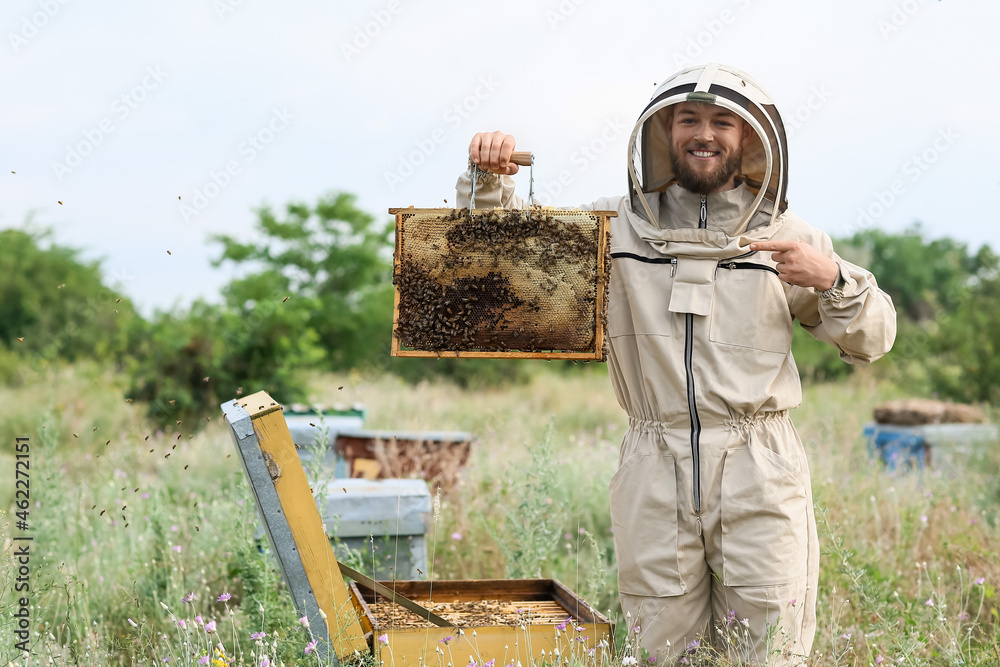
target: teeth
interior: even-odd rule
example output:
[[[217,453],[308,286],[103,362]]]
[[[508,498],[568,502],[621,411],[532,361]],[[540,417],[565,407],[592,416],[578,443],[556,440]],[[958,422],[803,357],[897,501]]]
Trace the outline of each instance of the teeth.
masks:
[[[706,151],[692,151],[693,154],[698,157],[711,157],[716,154],[714,152]]]

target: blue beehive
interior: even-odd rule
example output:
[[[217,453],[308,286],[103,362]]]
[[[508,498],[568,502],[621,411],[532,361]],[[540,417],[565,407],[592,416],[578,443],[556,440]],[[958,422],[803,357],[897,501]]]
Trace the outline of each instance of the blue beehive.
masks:
[[[889,471],[918,469],[922,470],[930,464],[930,449],[921,427],[898,426],[872,423],[865,426],[863,432],[866,439],[870,458],[877,458],[883,462]]]

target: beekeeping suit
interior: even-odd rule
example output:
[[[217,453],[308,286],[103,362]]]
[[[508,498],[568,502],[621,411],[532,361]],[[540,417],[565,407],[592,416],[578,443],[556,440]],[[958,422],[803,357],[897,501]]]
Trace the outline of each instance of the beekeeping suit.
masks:
[[[835,346],[847,363],[867,364],[888,352],[895,337],[895,310],[869,272],[838,257],[827,235],[805,223],[787,209],[788,157],[783,123],[771,99],[752,78],[732,68],[715,64],[683,70],[659,86],[638,120],[629,141],[628,196],[601,199],[584,208],[618,211],[611,221],[613,259],[608,310],[609,370],[614,390],[630,421],[609,490],[621,601],[628,623],[658,665],[684,652],[695,639],[710,638],[735,661],[797,665],[809,654],[814,636],[819,553],[808,467],[803,446],[787,412],[801,403],[801,386],[790,349],[794,318],[813,336]],[[754,130],[743,146],[743,157],[734,188],[702,197],[677,185],[668,152],[668,107],[691,100],[721,106],[737,115]],[[782,281],[770,252],[750,250],[751,242],[803,241],[835,262],[840,275],[829,290],[798,286]],[[477,207],[523,207],[509,176],[481,175],[476,193]],[[459,206],[468,206],[469,173],[458,178]]]

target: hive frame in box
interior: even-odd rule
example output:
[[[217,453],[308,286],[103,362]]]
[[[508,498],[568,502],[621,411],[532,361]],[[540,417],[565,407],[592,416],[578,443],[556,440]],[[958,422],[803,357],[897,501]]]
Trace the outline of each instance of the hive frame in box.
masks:
[[[605,278],[612,269],[606,253],[610,243],[609,218],[617,216],[617,212],[609,210],[585,210],[545,208],[534,207],[520,211],[526,214],[533,213],[561,215],[584,214],[598,218],[597,279],[595,305],[595,326],[594,347],[593,351],[521,351],[517,350],[497,351],[473,350],[426,350],[404,349],[397,333],[399,322],[400,288],[394,285],[393,329],[390,355],[398,357],[441,358],[445,357],[472,358],[521,358],[553,360],[557,359],[603,361],[605,357],[605,333],[606,291]],[[455,214],[456,209],[420,209],[412,207],[404,208],[391,208],[387,211],[395,217],[394,276],[398,275],[401,263],[402,241],[402,229],[405,215],[429,215],[446,216]],[[473,215],[486,215],[494,211],[509,213],[520,209],[467,209],[463,211]]]
[[[338,656],[352,655],[355,650],[383,651],[383,643],[372,641],[376,630],[388,636],[381,658],[391,667],[415,667],[426,662],[426,653],[438,646],[431,636],[459,635],[457,628],[379,628],[358,585],[346,586],[282,413],[282,407],[263,391],[226,403],[222,407],[267,534],[299,614],[308,618],[319,657],[336,665]],[[403,581],[381,582],[393,590],[383,589],[381,595],[419,595],[433,586],[440,595],[450,590],[458,597],[485,599],[482,595],[489,592],[510,599],[511,591],[527,590],[536,599],[546,595],[564,611],[575,626],[592,632],[586,645],[577,637],[580,648],[601,651],[601,639],[612,645],[614,633],[611,623],[556,580],[474,581]],[[475,627],[490,646],[516,645],[518,631],[551,652],[557,635],[553,625],[521,627],[493,625]],[[505,655],[483,656],[482,663],[493,657],[503,661]],[[530,653],[524,653],[522,664],[529,664]],[[533,648],[522,642],[521,652]],[[356,571],[352,577],[364,578]]]

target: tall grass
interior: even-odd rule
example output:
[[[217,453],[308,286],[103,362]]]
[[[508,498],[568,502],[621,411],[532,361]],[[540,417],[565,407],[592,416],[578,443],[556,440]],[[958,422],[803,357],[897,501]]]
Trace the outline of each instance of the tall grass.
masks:
[[[316,652],[304,653],[311,636],[299,621],[270,556],[254,539],[257,520],[252,499],[221,416],[203,424],[177,424],[168,432],[155,431],[143,422],[141,406],[124,401],[121,378],[93,365],[59,369],[38,385],[0,390],[0,432],[7,443],[23,433],[31,436],[31,493],[33,657],[23,661],[13,649],[12,534],[13,484],[1,484],[3,559],[0,563],[0,664],[165,664],[196,664],[199,659],[259,665],[264,657],[276,664],[312,664]],[[795,419],[809,454],[823,553],[813,665],[1000,665],[997,584],[1000,580],[1000,484],[998,443],[961,455],[935,452],[935,466],[921,474],[893,475],[871,463],[860,434],[873,404],[904,392],[859,373],[846,383],[810,386]],[[308,379],[316,403],[364,403],[369,409],[368,427],[407,430],[466,430],[478,435],[471,459],[457,487],[440,490],[428,541],[434,578],[490,578],[531,575],[559,578],[600,610],[619,617],[607,492],[626,422],[600,365],[575,373],[539,371],[530,383],[503,389],[463,390],[441,381],[407,385],[388,375],[315,376]],[[626,638],[627,624],[620,621],[616,665],[643,659]],[[711,648],[697,647],[687,656],[691,664],[727,664]],[[0,468],[13,479],[12,447],[0,450]]]

